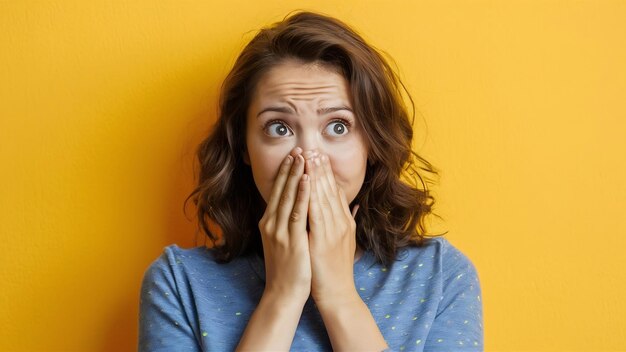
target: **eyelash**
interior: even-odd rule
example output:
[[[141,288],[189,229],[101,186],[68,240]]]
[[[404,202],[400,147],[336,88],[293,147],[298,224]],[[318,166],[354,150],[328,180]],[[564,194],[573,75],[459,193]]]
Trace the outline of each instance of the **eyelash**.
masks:
[[[333,124],[331,123],[338,122],[344,124],[349,132],[352,128],[352,125],[349,120],[341,118],[335,118],[328,122],[328,125]],[[283,120],[275,119],[267,122],[263,127],[264,132],[268,133],[267,132],[268,127],[272,125],[272,124],[279,123],[283,125],[289,129],[291,132],[291,130],[288,126]]]

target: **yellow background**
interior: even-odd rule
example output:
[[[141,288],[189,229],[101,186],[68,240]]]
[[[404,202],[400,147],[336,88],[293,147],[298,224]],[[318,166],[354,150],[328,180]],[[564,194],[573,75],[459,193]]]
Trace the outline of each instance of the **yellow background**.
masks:
[[[435,227],[449,231],[448,239],[471,258],[479,272],[483,291],[485,342],[487,351],[626,350],[626,186],[626,1],[355,1],[299,1],[296,8],[323,11],[352,25],[372,44],[393,56],[417,106],[415,149],[443,171],[439,186],[435,187],[437,213],[445,219]],[[130,351],[136,349],[139,286],[144,270],[170,242],[188,247],[204,243],[196,237],[192,203],[183,214],[183,200],[193,188],[193,151],[214,120],[217,90],[239,51],[260,27],[278,20],[295,8],[292,1],[228,2],[136,1],[1,1],[0,6],[0,280],[0,350]]]

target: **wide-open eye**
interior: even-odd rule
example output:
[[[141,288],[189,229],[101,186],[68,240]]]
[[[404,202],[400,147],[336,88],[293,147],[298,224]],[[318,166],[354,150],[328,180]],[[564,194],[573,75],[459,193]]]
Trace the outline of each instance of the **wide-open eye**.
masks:
[[[271,137],[282,137],[294,134],[289,130],[289,128],[283,122],[279,121],[270,121],[265,125],[264,129],[266,134],[267,134]]]
[[[325,133],[330,135],[332,136],[339,137],[344,135],[348,133],[350,125],[348,121],[340,119],[336,119],[338,120],[333,120],[326,128]]]

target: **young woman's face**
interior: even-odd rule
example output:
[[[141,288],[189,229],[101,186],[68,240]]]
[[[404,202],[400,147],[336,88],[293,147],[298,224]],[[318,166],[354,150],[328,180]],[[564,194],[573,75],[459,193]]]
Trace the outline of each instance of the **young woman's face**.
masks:
[[[328,68],[318,65],[305,64],[294,61],[287,61],[266,72],[258,83],[247,113],[246,145],[248,150],[243,159],[251,166],[255,184],[267,204],[281,162],[296,147],[300,147],[304,153],[315,150],[329,156],[336,181],[345,192],[348,202],[352,202],[358,193],[363,183],[367,164],[367,150],[364,135],[357,122],[352,108],[348,83],[342,75]]]

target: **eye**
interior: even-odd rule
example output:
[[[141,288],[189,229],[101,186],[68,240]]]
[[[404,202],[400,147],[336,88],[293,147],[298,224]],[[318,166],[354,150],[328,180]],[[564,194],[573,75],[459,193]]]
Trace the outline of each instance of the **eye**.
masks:
[[[332,136],[342,136],[348,133],[350,125],[350,123],[346,120],[341,119],[337,119],[332,121],[331,121],[326,128],[326,133]]]
[[[286,124],[281,121],[277,120],[274,120],[267,123],[264,128],[265,132],[271,137],[283,137],[292,134]]]

